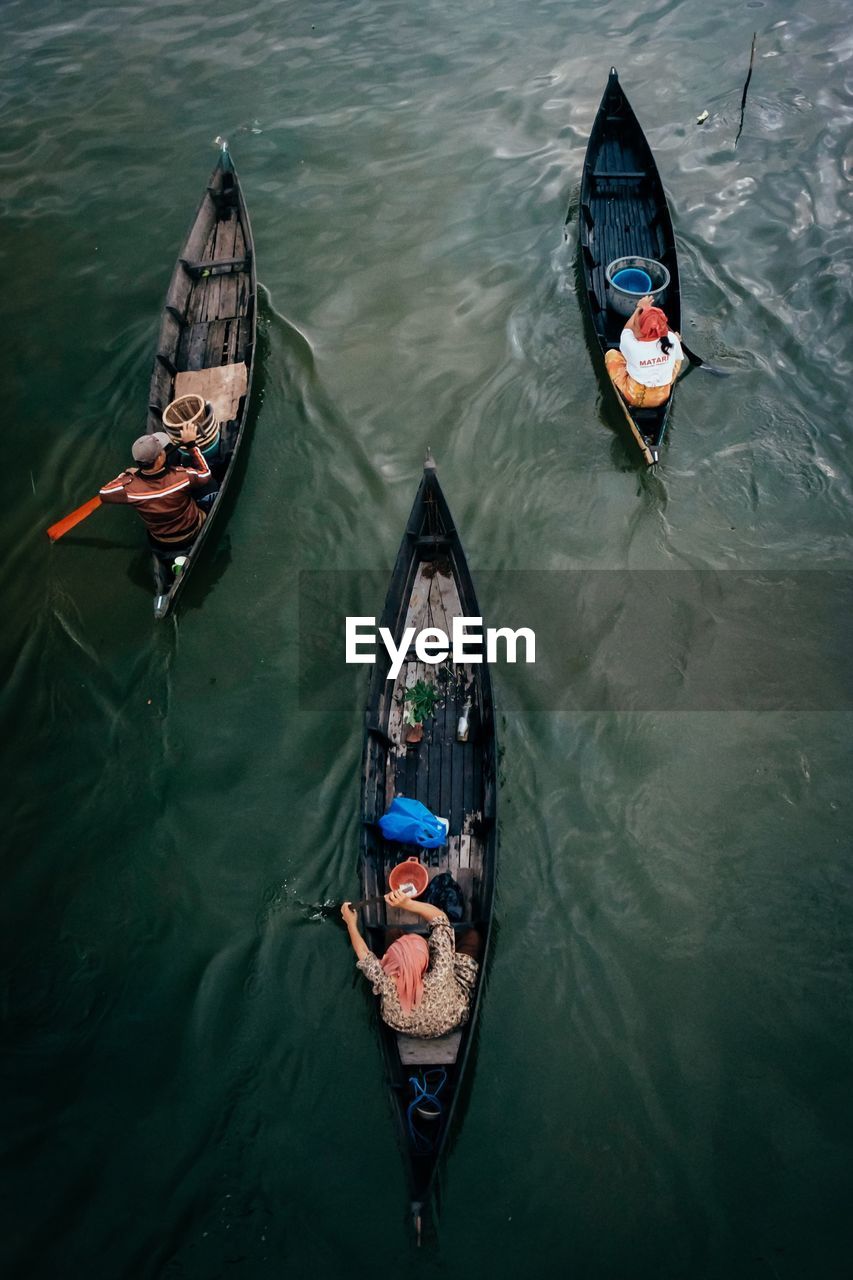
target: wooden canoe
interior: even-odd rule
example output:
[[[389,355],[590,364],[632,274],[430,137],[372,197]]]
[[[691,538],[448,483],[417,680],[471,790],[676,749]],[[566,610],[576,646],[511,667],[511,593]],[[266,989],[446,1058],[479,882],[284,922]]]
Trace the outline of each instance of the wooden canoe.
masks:
[[[437,1040],[413,1039],[391,1030],[378,1018],[393,1109],[405,1152],[413,1220],[418,1237],[458,1105],[460,1089],[470,1057],[492,920],[496,856],[496,735],[489,667],[485,664],[454,665],[450,659],[438,666],[419,663],[412,648],[396,680],[387,679],[389,665],[384,647],[372,671],[366,712],[362,783],[361,877],[364,898],[387,892],[388,871],[409,855],[417,855],[431,878],[448,870],[465,894],[465,921],[454,925],[457,935],[473,926],[480,934],[478,985],[466,1025]],[[438,480],[433,459],[428,457],[393,573],[382,620],[398,644],[406,626],[441,628],[450,636],[453,616],[480,617],[479,610],[462,546]],[[433,851],[385,841],[377,823],[396,794],[416,799],[450,823],[448,844]],[[419,744],[406,747],[403,717],[405,691],[419,680],[434,683],[441,698]],[[418,917],[389,909],[382,900],[364,909],[365,938],[374,954],[383,955],[389,928],[426,932]],[[446,1073],[439,1095],[441,1118],[424,1122],[417,1113],[409,1114],[414,1098],[414,1079],[428,1084],[441,1077],[425,1077],[431,1071]],[[457,741],[457,722],[470,698],[468,741]]]
[[[605,272],[607,265],[619,258],[635,256],[657,260],[669,269],[670,283],[663,305],[672,330],[681,331],[680,285],[674,234],[667,201],[653,156],[641,127],[623,91],[613,67],[591,131],[582,173],[580,200],[580,257],[584,299],[601,352],[618,347],[625,319],[607,307]],[[630,408],[607,376],[607,381],[625,416],[633,438],[648,465],[657,464],[674,393],[664,405],[653,409]]]
[[[162,414],[169,403],[179,396],[195,393],[211,403],[221,426],[218,446],[205,455],[215,477],[210,489],[216,491],[200,532],[188,551],[182,571],[176,576],[170,563],[152,555],[155,593],[154,610],[157,619],[169,614],[209,534],[233,474],[235,460],[243,438],[250,398],[256,337],[256,275],[253,240],[249,218],[239,181],[226,145],[216,164],[174,269],[165,304],[150,387],[147,422],[147,432],[163,431]]]

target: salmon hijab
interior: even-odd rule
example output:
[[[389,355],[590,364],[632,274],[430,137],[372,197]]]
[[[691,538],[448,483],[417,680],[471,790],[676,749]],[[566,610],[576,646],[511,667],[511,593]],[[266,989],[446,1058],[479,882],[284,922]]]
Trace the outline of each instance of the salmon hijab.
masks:
[[[669,330],[667,318],[662,309],[655,307],[649,307],[644,309],[640,316],[637,324],[638,336],[642,341],[654,341],[666,336]]]
[[[386,974],[394,979],[403,1013],[408,1016],[419,1003],[423,994],[423,977],[429,964],[429,949],[426,941],[420,934],[406,934],[391,944],[380,961],[381,967]]]

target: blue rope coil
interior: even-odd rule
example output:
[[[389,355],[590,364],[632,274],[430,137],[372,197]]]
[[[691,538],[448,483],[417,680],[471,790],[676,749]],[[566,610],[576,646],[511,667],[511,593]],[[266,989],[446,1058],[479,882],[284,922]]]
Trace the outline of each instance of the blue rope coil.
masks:
[[[431,1150],[434,1144],[433,1140],[418,1130],[413,1119],[416,1109],[426,1101],[432,1103],[437,1109],[436,1121],[440,1120],[443,1109],[438,1097],[447,1079],[447,1072],[442,1068],[437,1068],[423,1073],[423,1079],[416,1076],[409,1077],[409,1082],[413,1090],[413,1097],[407,1109],[407,1124],[410,1137],[415,1150],[426,1153]]]

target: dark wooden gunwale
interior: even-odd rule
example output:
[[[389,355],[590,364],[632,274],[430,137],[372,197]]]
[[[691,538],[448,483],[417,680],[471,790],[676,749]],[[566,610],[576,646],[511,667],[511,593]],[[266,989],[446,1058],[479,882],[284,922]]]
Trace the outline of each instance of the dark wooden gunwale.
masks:
[[[195,214],[177,260],[167,292],[150,386],[146,429],[149,433],[162,430],[162,412],[173,397],[176,374],[196,365],[180,355],[182,340],[191,322],[193,297],[197,288],[206,287],[209,276],[202,276],[200,268],[207,240],[216,223],[219,205],[236,208],[245,251],[222,271],[236,278],[236,295],[245,299],[241,315],[214,317],[208,325],[236,318],[248,333],[239,344],[237,353],[247,366],[247,387],[240,401],[236,419],[220,425],[227,440],[227,463],[219,479],[219,487],[200,532],[188,552],[186,564],[179,578],[169,579],[166,567],[152,554],[155,618],[165,618],[172,609],[205,542],[231,480],[244,434],[251,396],[257,331],[257,285],[254,244],[250,220],[238,177],[227,148],[223,148]]]
[[[620,84],[613,67],[591,130],[582,173],[579,216],[580,230],[579,247],[585,305],[603,355],[609,348],[617,347],[624,319],[607,310],[604,271],[609,262],[621,257],[635,255],[657,259],[669,268],[671,282],[664,306],[672,329],[681,331],[680,285],[674,232],[664,189],[649,144]],[[628,405],[607,376],[607,381],[628,423],[632,436],[649,466],[657,463],[674,395],[659,409],[637,410]],[[607,178],[608,173],[625,176]]]
[[[493,700],[488,665],[474,667],[480,716],[477,749],[480,753],[482,791],[479,795],[484,822],[482,870],[476,904],[466,903],[482,937],[479,978],[454,1068],[448,1074],[452,1094],[434,1150],[425,1158],[413,1151],[406,1124],[408,1078],[413,1068],[401,1065],[395,1033],[377,1018],[395,1115],[405,1153],[413,1219],[418,1234],[434,1188],[437,1171],[454,1126],[460,1092],[470,1060],[490,943],[497,847],[496,806],[496,742]],[[439,556],[449,559],[465,616],[481,616],[464,553],[432,462],[428,459],[392,574],[381,624],[389,628],[399,643],[419,565]],[[395,844],[383,853],[384,842],[375,823],[378,793],[384,792],[389,768],[394,769],[387,733],[394,685],[385,679],[390,665],[382,646],[382,657],[372,670],[366,710],[362,774],[360,877],[365,898],[387,889],[377,868],[384,866],[393,847],[392,862],[418,851],[413,847]],[[381,955],[384,949],[385,903],[378,904],[365,911],[365,937],[372,951]],[[427,750],[425,742],[417,750]]]

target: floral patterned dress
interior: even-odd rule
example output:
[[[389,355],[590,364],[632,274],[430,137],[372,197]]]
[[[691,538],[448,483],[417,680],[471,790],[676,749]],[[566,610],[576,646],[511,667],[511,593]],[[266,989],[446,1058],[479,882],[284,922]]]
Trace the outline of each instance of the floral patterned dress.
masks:
[[[417,1006],[407,1015],[403,1013],[394,979],[385,973],[378,959],[371,951],[356,965],[372,984],[374,993],[380,997],[380,1011],[383,1021],[394,1030],[419,1038],[439,1037],[468,1021],[471,1000],[476,984],[479,963],[469,956],[455,953],[453,928],[445,918],[430,922],[428,941],[430,960],[424,979],[423,995]]]

